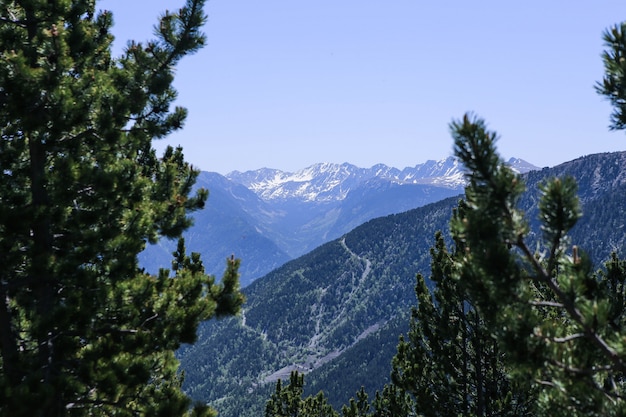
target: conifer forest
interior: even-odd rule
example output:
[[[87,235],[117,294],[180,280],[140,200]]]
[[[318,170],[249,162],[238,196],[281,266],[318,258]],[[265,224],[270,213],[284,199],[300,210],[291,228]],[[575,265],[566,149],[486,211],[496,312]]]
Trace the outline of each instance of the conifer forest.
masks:
[[[170,147],[158,155],[153,142],[182,129],[188,112],[177,104],[173,83],[177,64],[206,45],[204,0],[179,0],[181,7],[162,12],[150,42],[129,41],[120,56],[113,55],[113,13],[100,9],[94,0],[18,0],[0,2],[0,416],[264,416],[268,417],[499,416],[626,416],[626,157],[623,153],[584,157],[553,169],[520,174],[507,165],[496,149],[499,136],[478,113],[451,115],[449,131],[454,154],[466,169],[464,193],[408,212],[374,219],[286,264],[241,290],[236,255],[225,259],[217,277],[205,269],[200,253],[187,251],[183,235],[193,224],[192,214],[204,209],[210,191],[195,186],[200,172],[185,161],[183,149]],[[610,130],[626,130],[626,23],[607,22],[602,59],[604,70],[594,88],[611,105]],[[169,267],[150,274],[139,262],[140,253],[163,238],[176,242]]]

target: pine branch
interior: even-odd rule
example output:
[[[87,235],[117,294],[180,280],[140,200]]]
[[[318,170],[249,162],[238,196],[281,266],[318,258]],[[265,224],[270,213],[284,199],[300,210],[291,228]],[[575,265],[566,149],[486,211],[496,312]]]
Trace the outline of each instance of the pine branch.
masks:
[[[13,15],[11,19],[4,17],[0,17],[0,23],[3,23],[12,24],[21,28],[26,28],[27,26],[26,21],[22,20],[19,20]]]
[[[567,365],[559,361],[555,360],[549,360],[548,362],[552,365],[569,373],[579,375],[589,376],[593,376],[599,372],[612,370],[613,368],[609,366],[593,366],[589,368],[578,368]]]
[[[549,301],[536,301],[532,300],[534,301],[529,301],[529,304],[534,306],[543,307],[549,307],[562,308],[565,306],[561,303],[560,303]]]
[[[545,339],[555,343],[559,343],[559,344],[563,343],[567,343],[574,340],[580,339],[585,337],[585,334],[581,333],[577,333],[564,337],[545,337]]]
[[[527,260],[529,260],[539,274],[534,277],[548,286],[548,287],[560,301],[569,315],[580,327],[587,338],[614,364],[616,371],[626,372],[626,364],[615,350],[609,346],[607,342],[596,332],[594,328],[586,323],[583,315],[577,307],[574,301],[562,290],[558,284],[543,268],[539,263],[521,237],[517,242],[517,247],[521,249]]]

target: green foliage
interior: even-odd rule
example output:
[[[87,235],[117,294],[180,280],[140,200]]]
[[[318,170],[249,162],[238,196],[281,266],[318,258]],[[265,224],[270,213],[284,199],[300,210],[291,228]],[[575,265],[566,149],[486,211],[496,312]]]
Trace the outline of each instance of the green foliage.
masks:
[[[344,406],[342,409],[342,417],[366,417],[369,415],[370,405],[368,402],[368,396],[363,386],[361,389],[357,392],[356,397],[356,401],[354,398],[350,399],[349,406]]]
[[[411,416],[411,401],[408,394],[393,384],[390,384],[385,386],[381,393],[377,392],[373,404],[374,410],[370,417],[384,417]]]
[[[402,391],[410,394],[412,412],[427,416],[461,415],[471,416],[501,415],[518,416],[531,414],[532,393],[525,387],[514,386],[508,379],[503,354],[459,282],[455,280],[455,269],[454,256],[447,252],[442,234],[438,232],[435,246],[431,250],[431,280],[436,286],[432,292],[427,288],[425,279],[419,274],[415,290],[419,305],[413,309],[410,332],[406,341],[402,336],[393,360],[392,383]]]
[[[95,1],[11,1],[0,4],[0,265],[0,414],[8,416],[155,415],[186,415],[191,402],[181,391],[174,352],[181,344],[195,342],[197,325],[210,317],[235,313],[243,300],[238,290],[237,261],[229,261],[222,285],[206,274],[197,253],[187,258],[182,240],[178,248],[172,273],[164,270],[154,277],[138,269],[137,256],[148,242],[156,242],[160,237],[177,238],[192,223],[187,214],[202,208],[207,197],[206,189],[189,195],[198,173],[184,161],[182,150],[169,148],[158,159],[151,142],[181,128],[187,111],[181,108],[169,109],[177,95],[172,86],[174,66],[183,56],[195,52],[205,41],[199,29],[205,20],[202,0],[189,0],[179,11],[164,14],[155,30],[156,39],[144,45],[131,42],[120,58],[111,57],[113,15],[106,11],[96,13]],[[197,406],[191,415],[213,415],[206,407]]]
[[[615,130],[620,130],[626,128],[626,86],[625,82],[626,74],[626,21],[608,29],[604,32],[603,37],[606,48],[602,55],[605,71],[602,82],[597,83],[596,88],[597,92],[607,98],[614,107],[611,117],[610,129]]]
[[[304,376],[295,371],[290,374],[290,384],[284,388],[280,379],[277,381],[275,391],[267,402],[265,410],[265,417],[338,417],[338,415],[327,402],[323,393],[321,392],[314,396],[310,396],[303,399],[302,396],[304,389]]]
[[[577,246],[571,246],[568,234],[581,215],[574,180],[570,178],[553,178],[540,185],[539,213],[543,237],[532,251],[528,243],[528,230],[523,213],[516,205],[523,189],[522,181],[498,158],[493,141],[483,139],[496,137],[495,133],[486,131],[484,121],[467,117],[451,125],[457,154],[471,171],[466,196],[452,220],[451,229],[460,255],[457,259],[460,279],[510,361],[512,375],[525,381],[530,377],[535,386],[540,386],[538,402],[539,412],[546,415],[617,415],[625,413],[623,378],[625,367],[624,315],[623,283],[626,278],[624,264],[614,255],[603,271],[593,273],[588,259]]]

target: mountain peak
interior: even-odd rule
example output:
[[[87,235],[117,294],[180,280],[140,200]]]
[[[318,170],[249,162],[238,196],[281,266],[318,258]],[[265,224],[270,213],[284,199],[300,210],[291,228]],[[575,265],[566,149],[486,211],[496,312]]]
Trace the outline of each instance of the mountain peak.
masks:
[[[507,161],[507,165],[511,167],[515,171],[519,173],[524,173],[529,171],[538,170],[539,168],[528,162],[522,159],[512,157]]]

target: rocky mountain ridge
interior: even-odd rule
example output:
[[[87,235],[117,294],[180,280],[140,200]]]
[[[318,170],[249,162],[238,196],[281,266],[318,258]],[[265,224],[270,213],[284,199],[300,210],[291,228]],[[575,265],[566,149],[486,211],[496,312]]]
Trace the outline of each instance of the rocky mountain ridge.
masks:
[[[295,200],[313,202],[343,201],[350,191],[362,184],[375,178],[397,184],[411,184],[434,185],[454,189],[461,189],[465,183],[463,166],[455,157],[449,157],[438,161],[431,160],[401,170],[384,164],[377,164],[369,168],[361,168],[349,163],[338,164],[328,163],[319,163],[294,172],[286,172],[276,169],[265,168],[243,172],[233,171],[225,176],[230,180],[245,186],[266,201],[280,201]],[[520,158],[511,158],[507,163],[519,172],[524,173],[538,168]]]

